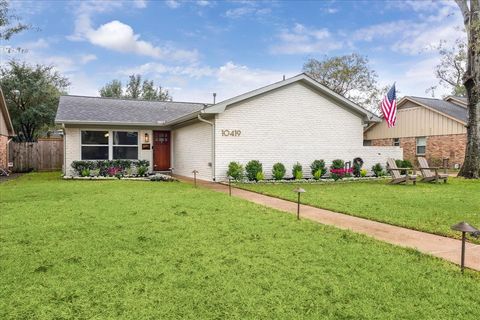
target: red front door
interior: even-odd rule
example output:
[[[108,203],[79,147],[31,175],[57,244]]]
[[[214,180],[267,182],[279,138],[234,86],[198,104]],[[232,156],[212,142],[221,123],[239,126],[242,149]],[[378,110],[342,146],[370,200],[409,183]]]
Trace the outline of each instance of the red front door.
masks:
[[[170,158],[170,131],[153,131],[153,139],[154,167],[154,171],[165,171],[170,170],[171,165]]]

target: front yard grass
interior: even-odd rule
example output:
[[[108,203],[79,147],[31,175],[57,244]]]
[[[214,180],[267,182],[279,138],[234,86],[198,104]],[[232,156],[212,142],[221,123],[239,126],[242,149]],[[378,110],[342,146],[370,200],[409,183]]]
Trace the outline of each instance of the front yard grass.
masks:
[[[460,238],[459,233],[451,230],[449,227],[461,221],[466,221],[475,226],[480,228],[480,181],[450,178],[447,184],[419,183],[415,186],[411,185],[390,185],[387,180],[325,183],[321,184],[300,184],[306,191],[302,196],[302,203],[334,211],[427,232],[456,238]],[[238,187],[289,200],[296,201],[296,195],[292,191],[298,184],[282,184],[258,183],[256,184],[239,184]]]
[[[228,318],[289,319],[309,318],[314,319],[477,319],[480,284],[480,273],[469,271],[462,277],[457,266],[416,252],[376,241],[364,236],[307,221],[296,221],[294,216],[260,206],[222,194],[180,183],[163,183],[124,181],[62,181],[58,173],[27,174],[17,180],[0,183],[0,319],[224,319]]]

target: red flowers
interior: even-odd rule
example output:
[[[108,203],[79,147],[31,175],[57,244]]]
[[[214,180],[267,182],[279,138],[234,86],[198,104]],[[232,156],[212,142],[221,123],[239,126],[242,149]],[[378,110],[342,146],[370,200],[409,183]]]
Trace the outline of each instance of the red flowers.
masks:
[[[351,168],[345,169],[347,168],[333,169],[333,168],[329,170],[332,174],[336,174],[340,176],[345,176],[343,175],[351,174],[353,172],[353,168]]]

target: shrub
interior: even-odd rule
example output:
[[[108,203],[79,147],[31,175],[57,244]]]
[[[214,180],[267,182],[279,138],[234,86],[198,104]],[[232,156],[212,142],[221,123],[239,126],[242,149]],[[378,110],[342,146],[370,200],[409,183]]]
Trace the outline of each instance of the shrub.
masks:
[[[360,176],[362,177],[366,177],[367,173],[367,170],[365,169],[361,169],[360,172]]]
[[[145,166],[139,166],[137,169],[137,175],[140,176],[146,176],[147,172],[148,172],[148,168]]]
[[[90,169],[84,169],[81,171],[81,175],[82,177],[86,177],[90,176]]]
[[[83,176],[82,173],[96,168],[96,165],[94,161],[73,161],[71,165],[77,175],[82,176]],[[89,171],[88,175],[91,173]]]
[[[264,176],[263,172],[257,172],[256,176],[256,180],[259,181],[260,181],[264,180]]]
[[[286,173],[286,170],[285,166],[281,163],[275,163],[273,166],[272,171],[272,175],[275,180],[279,180],[283,179]]]
[[[373,167],[372,165],[372,171],[373,171],[375,176],[378,177],[384,176],[385,174],[384,170],[381,164],[380,163],[376,163]]]
[[[312,175],[314,176],[314,179],[317,172],[321,172],[319,174],[320,177],[324,175],[326,172],[327,171],[326,168],[324,160],[323,159],[321,160],[314,160],[310,166]],[[320,178],[316,179],[317,180]]]
[[[353,170],[352,168],[347,169],[346,170],[344,161],[340,159],[336,159],[332,161],[332,164],[330,168],[330,176],[336,181],[343,178],[343,177],[351,175],[351,174]]]
[[[320,180],[322,176],[322,174],[321,170],[319,170],[315,172],[313,176],[314,179],[316,180]]]
[[[412,163],[408,160],[404,160],[396,159],[395,162],[398,168],[413,168],[413,167]],[[402,174],[406,174],[406,170],[401,170],[400,173]]]
[[[355,177],[360,177],[362,168],[364,161],[359,157],[357,157],[353,159],[353,173]]]
[[[227,176],[229,176],[233,178],[235,180],[241,180],[243,177],[244,171],[243,167],[240,163],[236,162],[230,162],[228,168],[227,172]]]
[[[303,178],[303,170],[302,165],[298,162],[294,164],[292,170],[292,174],[293,178],[298,180]]]
[[[257,173],[259,172],[263,172],[263,168],[261,163],[257,160],[250,160],[245,167],[245,169],[248,180],[252,181],[256,181]]]

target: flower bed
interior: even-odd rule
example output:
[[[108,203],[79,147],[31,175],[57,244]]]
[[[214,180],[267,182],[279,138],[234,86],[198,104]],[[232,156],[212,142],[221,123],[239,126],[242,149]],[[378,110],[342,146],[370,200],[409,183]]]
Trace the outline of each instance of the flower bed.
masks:
[[[100,160],[96,161],[73,161],[71,166],[74,170],[77,177],[91,178],[92,177],[114,177],[118,178],[135,177],[144,177],[148,176],[149,161],[145,160]]]
[[[371,180],[379,180],[390,179],[390,176],[384,176],[378,177],[373,176],[369,177],[346,177],[339,181],[332,178],[322,178],[317,180],[312,178],[313,179],[287,179],[277,180],[271,179],[258,181],[240,180],[232,180],[232,183],[251,184],[299,184],[306,183],[310,184],[325,183],[341,183],[341,181],[346,182],[366,181]],[[228,181],[223,182],[228,184]]]

